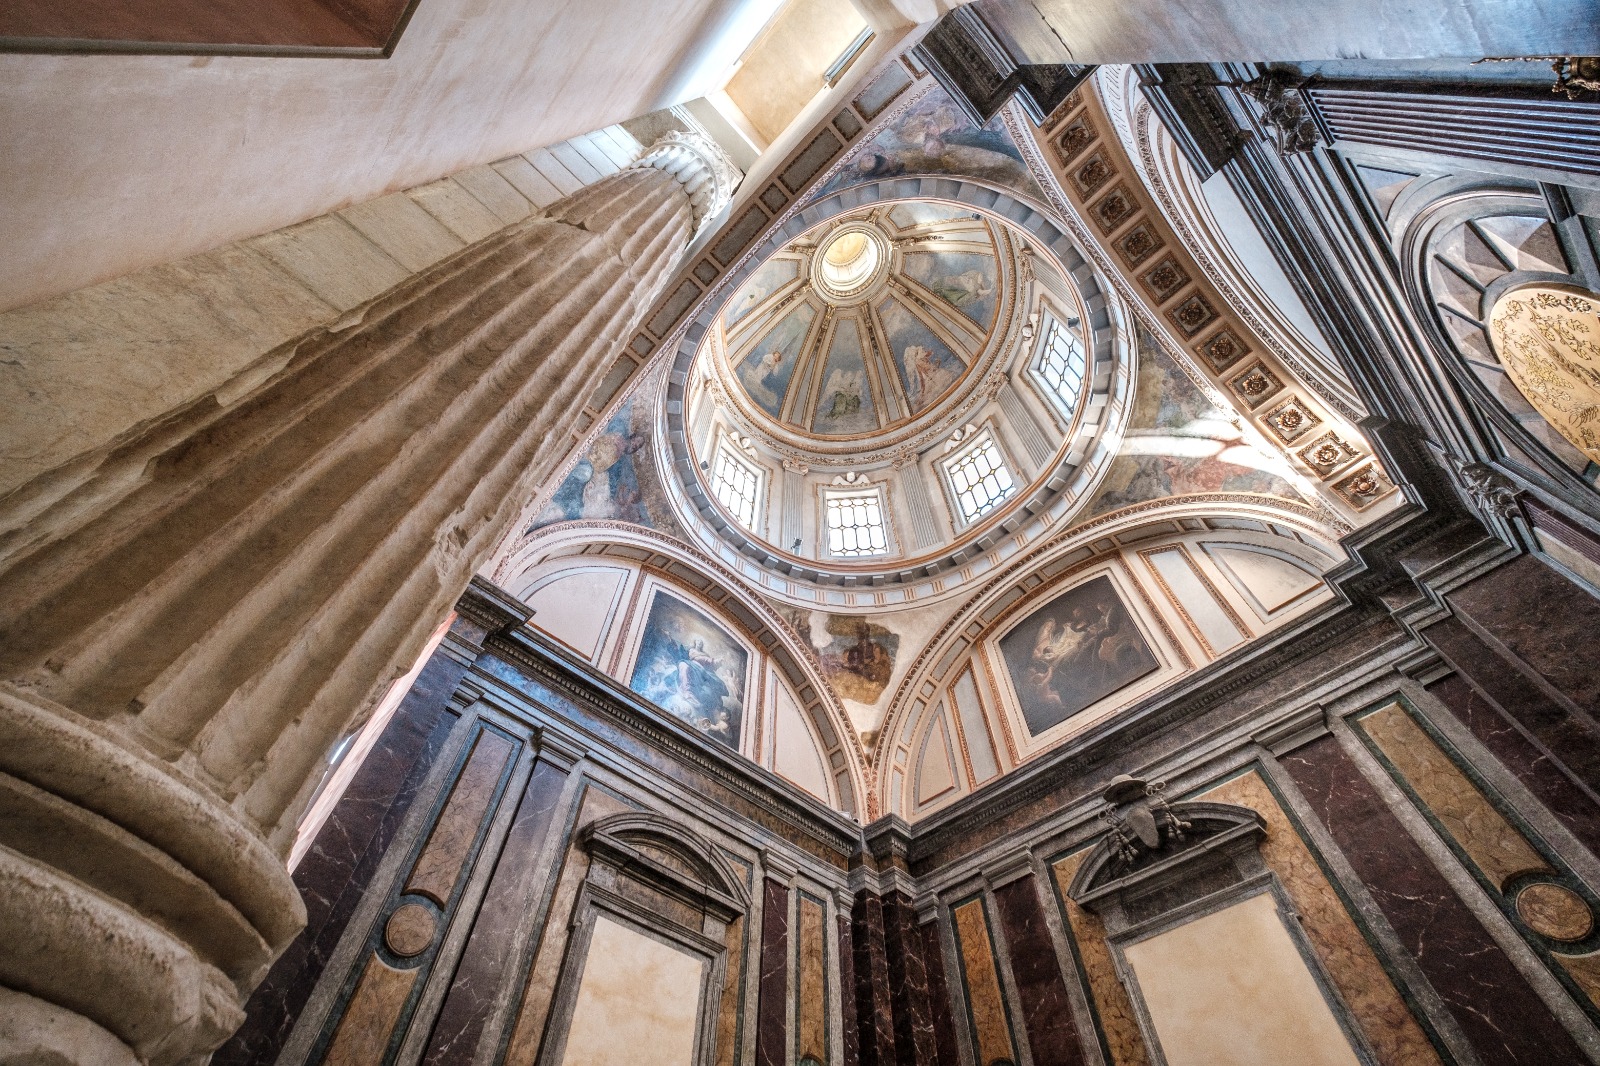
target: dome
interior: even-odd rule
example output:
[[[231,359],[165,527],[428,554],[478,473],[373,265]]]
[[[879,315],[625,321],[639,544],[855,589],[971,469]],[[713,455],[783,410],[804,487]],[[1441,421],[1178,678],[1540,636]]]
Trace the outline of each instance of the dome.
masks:
[[[717,322],[715,341],[735,405],[753,425],[791,445],[826,452],[843,443],[855,448],[932,416],[960,393],[992,342],[999,320],[1006,272],[996,224],[962,208],[928,203],[898,203],[845,215],[796,240],[764,264],[731,299]]]

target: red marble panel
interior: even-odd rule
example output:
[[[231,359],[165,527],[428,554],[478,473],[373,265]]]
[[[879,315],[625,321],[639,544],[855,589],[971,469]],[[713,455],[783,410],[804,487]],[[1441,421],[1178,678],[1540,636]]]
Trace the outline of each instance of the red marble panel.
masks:
[[[1577,1045],[1405,829],[1334,738],[1325,737],[1284,757],[1283,763],[1394,930],[1485,1063],[1536,1066],[1585,1060]]]
[[[938,1066],[956,1066],[959,1062],[953,1005],[949,992],[938,921],[929,921],[921,927],[924,947],[923,954],[928,977],[929,1007],[934,1029]]]
[[[927,973],[923,957],[923,939],[917,924],[914,906],[910,898],[900,892],[891,892],[883,897],[885,945],[897,1062],[906,1066],[921,1066],[938,1062],[935,1035],[929,1009]]]
[[[293,877],[307,905],[308,925],[279,958],[248,1002],[245,1025],[212,1057],[213,1066],[262,1066],[274,1062],[371,880],[457,719],[445,705],[468,668],[437,651],[422,671],[337,804]]]
[[[1064,981],[1034,879],[1030,876],[1009,883],[994,891],[1000,929],[1006,941],[1026,1034],[1036,1066],[1084,1066],[1084,1055],[1073,1018]]]
[[[566,771],[547,763],[538,764],[529,779],[441,1011],[436,1021],[423,1062],[430,1066],[459,1066],[472,1062],[482,1030],[507,975],[516,946],[516,928],[540,886],[534,878],[568,775]]]
[[[841,914],[838,918],[838,953],[841,989],[841,1022],[843,1053],[843,1066],[859,1066],[861,1057],[856,996],[856,983],[855,962],[850,919]]]
[[[862,1066],[895,1066],[894,1020],[890,1002],[882,901],[876,894],[861,892],[855,899],[852,910],[852,938],[854,950],[855,990],[857,1008],[857,1026],[860,1037],[859,1055]]]
[[[787,1066],[788,1022],[788,915],[789,889],[785,884],[769,879],[764,882],[761,954],[758,993],[756,1056],[756,1066]]]

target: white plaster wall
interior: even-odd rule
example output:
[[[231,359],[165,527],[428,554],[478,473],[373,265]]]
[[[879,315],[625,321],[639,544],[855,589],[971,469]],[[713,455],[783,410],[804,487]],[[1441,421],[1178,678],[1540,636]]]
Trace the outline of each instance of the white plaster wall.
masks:
[[[422,0],[390,59],[0,55],[0,228],[7,252],[0,260],[0,310],[203,251],[692,98],[713,89],[778,6],[774,0]]]

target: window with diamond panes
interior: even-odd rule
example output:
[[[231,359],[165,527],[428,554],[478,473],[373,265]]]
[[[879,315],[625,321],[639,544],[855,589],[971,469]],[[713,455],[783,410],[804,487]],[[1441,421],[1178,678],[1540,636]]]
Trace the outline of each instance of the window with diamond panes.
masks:
[[[1083,385],[1086,368],[1086,355],[1083,343],[1077,332],[1079,319],[1073,318],[1064,323],[1050,315],[1040,347],[1040,351],[1034,367],[1034,377],[1044,392],[1065,414],[1070,414],[1076,404]]]
[[[981,439],[946,465],[946,471],[962,522],[969,523],[982,516],[1012,494],[1015,489],[1015,482],[992,436],[986,432]]]
[[[882,497],[876,489],[867,492],[825,493],[825,515],[828,534],[828,550],[832,556],[853,557],[887,554],[888,549]]]
[[[760,486],[760,475],[752,465],[738,456],[725,444],[718,448],[713,474],[713,492],[718,501],[744,526],[753,531]]]

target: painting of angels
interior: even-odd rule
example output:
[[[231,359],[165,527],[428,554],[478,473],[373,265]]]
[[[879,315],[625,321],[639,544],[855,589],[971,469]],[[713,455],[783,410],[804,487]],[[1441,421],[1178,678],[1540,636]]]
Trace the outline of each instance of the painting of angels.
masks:
[[[1080,584],[1036,610],[1000,640],[1000,650],[1018,696],[1025,722],[1035,737],[1158,668],[1158,661],[1108,577],[1102,575]]]
[[[629,688],[713,738],[737,750],[739,743],[749,653],[721,627],[695,608],[664,592],[658,592],[651,604]]]

